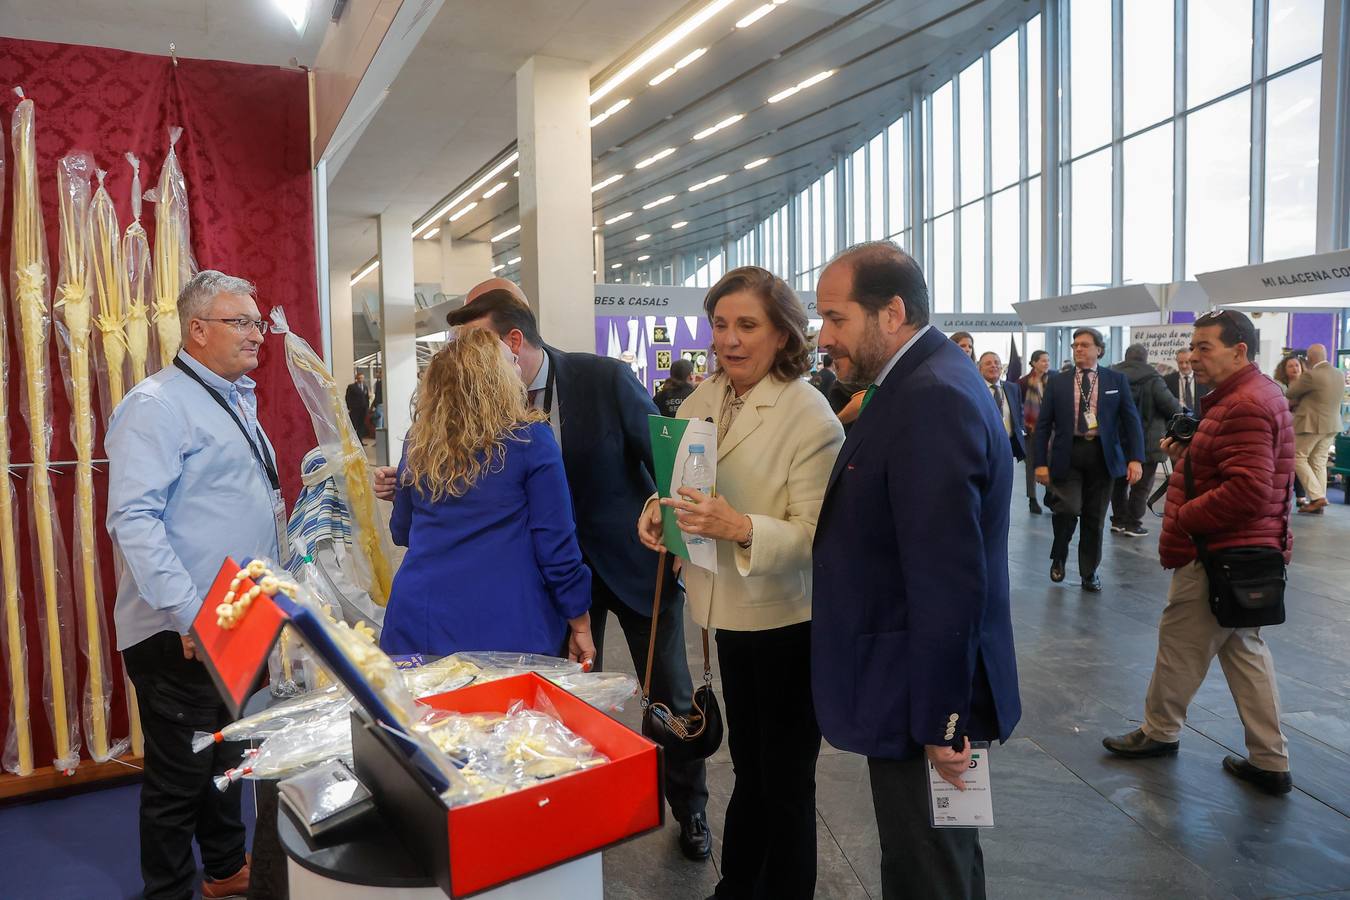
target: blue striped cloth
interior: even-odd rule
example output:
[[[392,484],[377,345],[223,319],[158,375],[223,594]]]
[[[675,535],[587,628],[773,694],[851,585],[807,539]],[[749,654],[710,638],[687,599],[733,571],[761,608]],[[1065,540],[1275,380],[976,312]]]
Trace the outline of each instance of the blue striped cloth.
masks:
[[[321,449],[317,447],[307,453],[302,461],[302,474],[303,487],[287,525],[288,542],[291,552],[284,565],[293,574],[297,574],[306,557],[313,557],[318,543],[325,540],[352,546],[352,531],[349,511],[339,495],[333,476]]]

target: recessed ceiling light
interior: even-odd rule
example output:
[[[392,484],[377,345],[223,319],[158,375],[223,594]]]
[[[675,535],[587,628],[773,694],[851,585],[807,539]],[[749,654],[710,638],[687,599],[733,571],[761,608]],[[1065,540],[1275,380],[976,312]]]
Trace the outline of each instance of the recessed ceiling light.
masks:
[[[422,235],[422,239],[427,240],[435,238],[440,232],[440,228],[436,227]]]
[[[487,191],[483,196],[484,200],[489,199],[504,189],[508,186],[508,182],[500,182]]]
[[[590,120],[590,127],[595,127],[614,115],[631,103],[631,98],[625,98],[616,102],[607,109]]]
[[[467,189],[427,217],[425,221],[413,231],[412,236],[417,237],[437,223],[439,219],[481,188],[502,171],[513,164],[519,157],[519,152],[513,152],[478,179]]]
[[[631,61],[622,67],[597,88],[590,98],[590,103],[593,105],[689,35],[731,4],[734,0],[711,0],[692,15],[673,28]]]
[[[640,262],[646,261],[650,259],[650,255],[641,255],[636,259]]]
[[[380,264],[378,260],[374,260],[355,274],[351,280],[351,284],[355,285],[373,272],[378,269]]]
[[[649,86],[657,86],[675,74],[677,70],[673,67],[668,67],[648,81]]]
[[[517,257],[511,258],[507,260],[507,266],[514,265],[521,263],[522,257],[518,256]]]
[[[672,224],[671,229],[676,230],[684,228],[689,223],[686,221],[679,221]]]
[[[777,93],[767,98],[769,103],[776,103],[831,77],[837,70],[830,69],[820,72],[791,87]]]
[[[617,269],[622,268],[623,264],[624,263],[618,262],[611,265],[610,268],[613,270]]]
[[[498,272],[506,268],[506,264],[499,264],[492,266],[490,272],[494,273]]]
[[[513,178],[518,178],[520,174],[518,170],[513,173]]]
[[[636,236],[635,240],[639,242],[648,240],[652,237],[650,233],[643,233]]]
[[[674,64],[674,68],[678,70],[682,69],[688,65],[695,61],[707,52],[707,47],[701,47],[692,51]]]
[[[667,195],[643,205],[643,210],[649,210],[658,207],[675,199],[675,195]]]
[[[603,179],[592,186],[591,192],[594,193],[610,185],[615,183],[623,178],[624,174],[615,174]]]
[[[775,10],[775,4],[771,3],[765,3],[758,7],[738,21],[736,23],[736,28],[743,29],[748,27]]]
[[[634,214],[630,211],[627,211],[607,219],[604,222],[605,225],[611,225],[629,218]]]
[[[521,225],[518,224],[490,238],[490,242],[499,242],[515,234],[521,230]]]
[[[668,157],[677,151],[675,147],[668,147],[647,158],[636,163],[635,168],[640,170]]]
[[[723,173],[697,183],[688,188],[689,192],[695,192],[707,187],[718,183],[726,179],[728,175]]]
[[[746,164],[743,168],[747,170],[751,170],[764,165],[770,161],[771,157],[763,157]]]
[[[304,33],[309,11],[309,0],[273,0],[286,16],[299,35]]]
[[[477,207],[478,203],[475,201],[460,209],[449,217],[449,221],[452,222],[456,221]]]
[[[737,114],[727,117],[713,125],[697,133],[693,137],[694,140],[701,140],[740,121],[744,118],[744,114]]]

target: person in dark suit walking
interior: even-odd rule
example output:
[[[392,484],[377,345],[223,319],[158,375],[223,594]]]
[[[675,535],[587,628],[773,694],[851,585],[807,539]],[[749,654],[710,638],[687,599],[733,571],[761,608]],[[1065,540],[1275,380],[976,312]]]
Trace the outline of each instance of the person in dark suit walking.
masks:
[[[363,439],[368,437],[366,422],[370,407],[370,400],[368,390],[364,378],[364,373],[357,372],[353,383],[348,385],[345,392],[345,400],[351,422],[358,438]]]
[[[1191,361],[1191,352],[1188,348],[1177,352],[1175,358],[1178,370],[1164,376],[1164,381],[1169,391],[1180,401],[1184,408],[1194,414],[1198,412],[1200,400],[1212,390],[1212,385],[1198,383],[1193,371]]]
[[[1070,543],[1081,517],[1082,525],[1078,551],[1079,571],[1084,591],[1101,592],[1101,581],[1096,571],[1100,561],[1105,514],[1115,479],[1124,477],[1130,486],[1141,479],[1144,444],[1140,418],[1133,401],[1128,376],[1098,365],[1106,347],[1101,332],[1086,327],[1075,330],[1072,343],[1074,369],[1054,375],[1048,379],[1035,435],[1037,482],[1052,485],[1054,491],[1051,581],[1062,582]]]
[[[840,378],[870,385],[863,410],[846,440],[830,476],[814,540],[813,696],[822,731],[833,747],[866,755],[882,851],[882,884],[884,897],[984,898],[984,862],[976,828],[932,828],[929,813],[927,762],[948,782],[957,783],[969,764],[971,741],[1007,740],[1021,715],[1009,603],[1008,536],[1013,466],[1007,435],[987,386],[964,352],[928,323],[928,291],[914,258],[889,241],[849,247],[825,268],[817,287],[818,310],[824,319],[819,340],[840,366]]]
[[[1009,440],[1011,451],[1014,459],[1020,462],[1026,458],[1026,445],[1022,422],[1023,416],[1021,393],[1018,384],[1002,381],[1003,368],[1001,359],[997,353],[989,351],[980,356],[978,363],[979,370],[989,389]]]
[[[1138,342],[1127,347],[1124,361],[1110,368],[1129,378],[1133,398],[1144,430],[1143,476],[1131,486],[1125,479],[1117,479],[1113,487],[1111,502],[1111,532],[1134,537],[1148,536],[1150,530],[1143,528],[1143,519],[1159,465],[1166,460],[1166,455],[1159,447],[1172,416],[1181,411],[1180,402],[1166,389],[1162,377],[1148,361],[1148,347]]]
[[[469,290],[465,305],[446,316],[451,328],[487,327],[494,331],[517,357],[530,404],[545,413],[561,447],[583,559],[592,571],[591,631],[596,650],[596,669],[602,668],[605,624],[611,612],[622,629],[637,671],[644,668],[652,627],[657,628],[652,680],[652,700],[667,703],[678,715],[690,712],[693,692],[684,639],[684,595],[667,570],[659,617],[654,624],[650,614],[659,555],[642,546],[633,527],[649,497],[656,492],[647,418],[658,410],[626,363],[591,353],[568,353],[543,343],[536,320],[518,286],[504,279],[490,279]],[[664,765],[666,798],[681,828],[680,845],[688,859],[703,860],[711,854],[711,838],[706,819],[707,790],[705,764],[701,761]],[[377,488],[393,484],[383,469],[377,476]]]

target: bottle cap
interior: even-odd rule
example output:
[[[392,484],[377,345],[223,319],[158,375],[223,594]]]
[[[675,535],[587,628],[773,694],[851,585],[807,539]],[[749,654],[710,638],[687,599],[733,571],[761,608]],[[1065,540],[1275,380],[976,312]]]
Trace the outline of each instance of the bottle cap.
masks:
[[[700,454],[705,452],[705,446],[702,444],[690,444],[688,448],[689,453],[698,453]]]

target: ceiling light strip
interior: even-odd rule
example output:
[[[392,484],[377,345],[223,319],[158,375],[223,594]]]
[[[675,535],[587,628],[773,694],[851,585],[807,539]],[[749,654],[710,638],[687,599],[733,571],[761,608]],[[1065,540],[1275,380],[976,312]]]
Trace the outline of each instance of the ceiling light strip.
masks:
[[[419,237],[424,232],[437,224],[440,219],[469,197],[473,195],[493,178],[516,162],[519,157],[519,151],[514,151],[505,158],[493,166],[483,175],[478,178],[465,190],[424,219],[411,233],[414,238]]]
[[[712,0],[660,38],[645,50],[604,81],[590,96],[590,104],[593,105],[611,93],[622,84],[731,4],[734,0]]]

